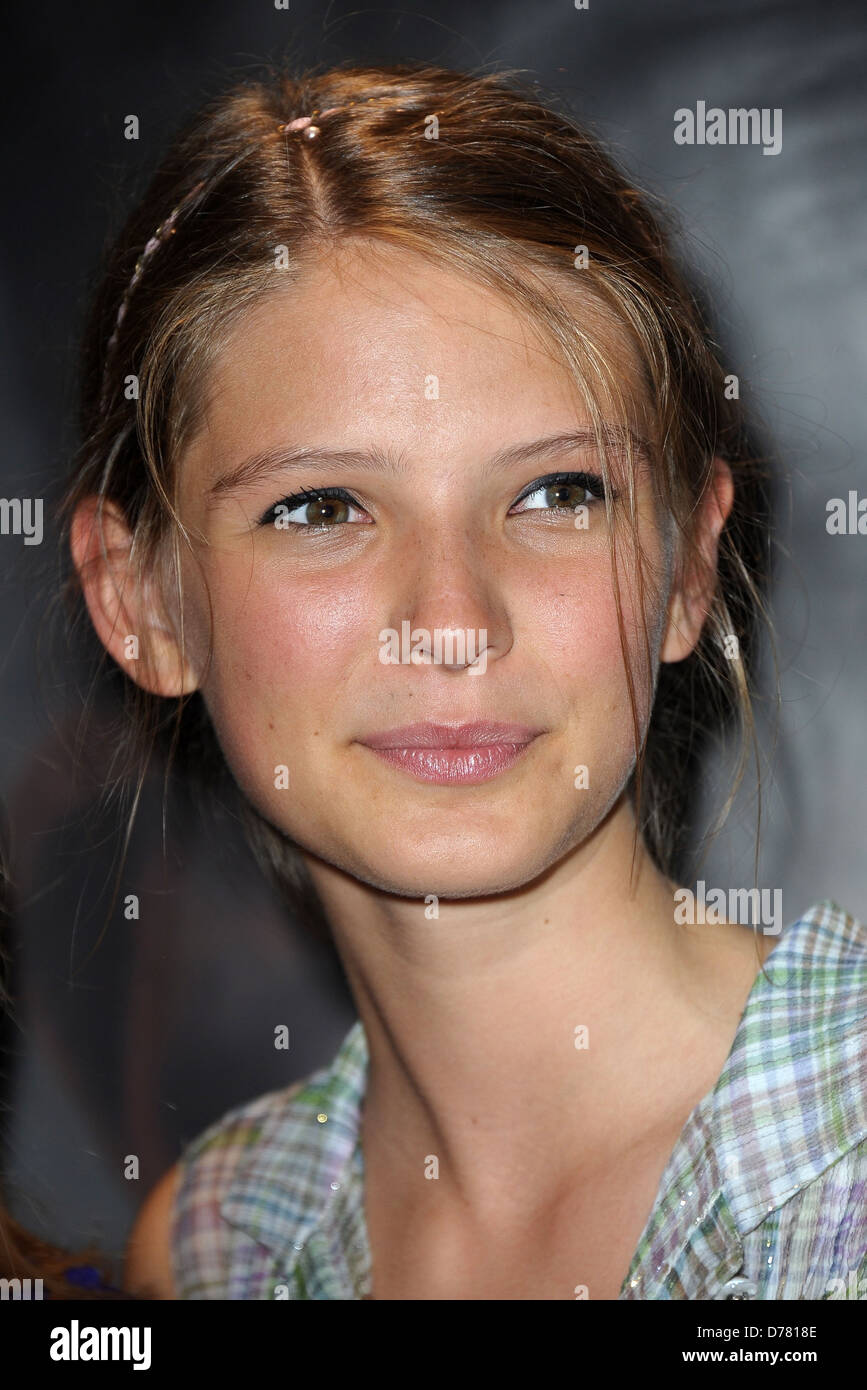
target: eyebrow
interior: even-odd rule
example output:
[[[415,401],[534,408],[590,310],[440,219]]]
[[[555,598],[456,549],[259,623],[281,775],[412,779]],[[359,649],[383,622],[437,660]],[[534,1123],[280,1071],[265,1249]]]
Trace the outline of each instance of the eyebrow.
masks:
[[[406,455],[396,456],[375,447],[364,450],[336,450],[315,446],[277,446],[252,455],[220,476],[210,487],[207,494],[209,502],[240,491],[273,475],[314,466],[349,468],[398,476],[407,472]],[[572,450],[598,447],[597,431],[587,427],[509,446],[498,451],[485,462],[484,472],[494,472],[520,463],[536,461]],[[607,423],[599,432],[605,448],[625,453],[630,446],[636,456],[646,460],[650,453],[647,441],[627,427]]]

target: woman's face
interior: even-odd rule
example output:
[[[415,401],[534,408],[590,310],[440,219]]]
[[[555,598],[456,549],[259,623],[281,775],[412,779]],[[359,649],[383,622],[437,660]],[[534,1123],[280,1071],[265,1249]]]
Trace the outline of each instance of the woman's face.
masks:
[[[262,814],[304,849],[368,883],[402,895],[478,896],[525,884],[590,836],[623,790],[635,762],[633,726],[617,619],[604,503],[580,480],[556,475],[600,472],[586,409],[570,378],[515,309],[498,296],[407,251],[358,244],[315,263],[298,282],[239,319],[210,379],[204,424],[181,460],[180,516],[196,537],[196,563],[185,557],[185,636],[222,747],[238,782]],[[627,345],[586,306],[581,323],[615,354],[620,385],[634,398],[633,428],[641,431],[639,371]],[[619,565],[623,611],[643,725],[650,711],[626,549]],[[666,570],[648,473],[642,465],[635,476],[639,526],[653,570]],[[665,593],[647,615],[655,672],[665,618]],[[625,461],[610,453],[615,485],[625,481]],[[207,667],[208,593],[213,617],[213,655]],[[560,435],[578,435],[578,443],[543,444]],[[298,499],[298,493],[324,491],[324,501]]]

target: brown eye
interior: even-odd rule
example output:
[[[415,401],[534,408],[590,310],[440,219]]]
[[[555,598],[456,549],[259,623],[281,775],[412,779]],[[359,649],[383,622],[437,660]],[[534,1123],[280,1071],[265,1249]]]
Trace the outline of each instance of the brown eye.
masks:
[[[267,510],[260,519],[259,525],[273,525],[277,530],[316,531],[336,528],[343,524],[358,521],[363,510],[349,494],[324,489],[320,491],[307,491],[287,497]]]
[[[577,472],[572,474],[558,474],[539,479],[526,490],[513,509],[517,513],[539,510],[546,511],[572,510],[599,502],[604,496],[605,490],[603,480],[595,475]]]
[[[545,490],[545,506],[553,509],[564,507],[573,508],[585,502],[587,490],[584,486],[569,482],[561,482],[548,486]]]
[[[327,496],[321,496],[307,503],[305,509],[305,522],[309,525],[326,525],[347,521],[349,513],[349,506],[343,499]]]

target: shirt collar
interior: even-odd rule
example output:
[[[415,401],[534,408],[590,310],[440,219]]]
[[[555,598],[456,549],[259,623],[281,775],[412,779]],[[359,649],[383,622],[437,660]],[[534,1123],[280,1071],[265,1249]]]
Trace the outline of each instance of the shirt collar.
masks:
[[[867,928],[829,901],[816,905],[786,931],[756,980],[726,1065],[715,1091],[714,1139],[727,1180],[727,1194],[739,1229],[746,1234],[867,1136],[867,1062],[864,1045],[867,1016]]]
[[[655,1203],[621,1294],[628,1298],[712,1298],[742,1265],[744,1238],[867,1135],[867,1071],[864,1048],[867,999],[867,928],[828,900],[813,907],[786,929],[754,982],[725,1065],[715,1087],[692,1112],[661,1178]]]
[[[867,1135],[867,1090],[863,1042],[867,1001],[867,928],[827,900],[788,926],[753,984],[726,1063],[716,1085],[691,1114],[663,1173],[656,1200],[623,1287],[622,1298],[709,1296],[741,1267],[743,1237]],[[350,1029],[331,1064],[314,1073],[288,1103],[268,1114],[249,1160],[240,1165],[221,1210],[226,1219],[284,1258],[290,1274],[302,1255],[307,1274],[331,1268],[319,1297],[353,1297],[370,1272],[363,1209],[363,1169],[358,1135],[369,1058],[361,1020]]]
[[[366,1082],[369,1049],[360,1019],[350,1028],[331,1064],[314,1072],[286,1104],[274,1107],[266,1116],[248,1159],[238,1165],[231,1188],[219,1208],[225,1219],[254,1238],[260,1244],[284,1257],[284,1271],[291,1276],[303,1250],[303,1264],[309,1267],[315,1252],[317,1270],[333,1269],[335,1279],[354,1288],[365,1273],[365,1243],[356,1223],[363,1218],[359,1141],[361,1108]],[[342,1296],[332,1291],[319,1295],[325,1297]]]

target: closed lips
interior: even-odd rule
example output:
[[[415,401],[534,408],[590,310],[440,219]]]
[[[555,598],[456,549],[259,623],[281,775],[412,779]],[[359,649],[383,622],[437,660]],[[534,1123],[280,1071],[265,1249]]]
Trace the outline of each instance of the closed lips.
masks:
[[[431,723],[418,723],[363,737],[359,741],[375,749],[404,748],[474,748],[485,746],[522,745],[528,743],[542,731],[522,724],[493,723],[484,721],[458,725],[439,725]]]

